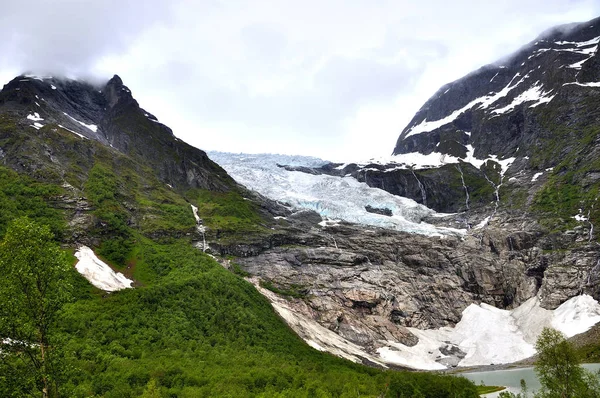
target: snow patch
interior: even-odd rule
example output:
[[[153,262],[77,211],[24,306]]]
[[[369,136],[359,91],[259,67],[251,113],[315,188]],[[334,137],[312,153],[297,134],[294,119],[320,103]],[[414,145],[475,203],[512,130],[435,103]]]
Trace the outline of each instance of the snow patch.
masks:
[[[583,222],[588,221],[588,218],[584,216],[583,211],[583,209],[579,209],[579,213],[571,218],[572,218],[579,222]]]
[[[69,129],[61,125],[58,125],[59,127],[72,133],[84,139],[89,139],[83,135],[79,133]]]
[[[563,84],[563,86],[570,85],[576,85],[584,87],[600,87],[600,82],[578,83],[580,82],[569,82],[571,83],[567,83]]]
[[[122,273],[118,273],[114,271],[105,263],[98,259],[92,249],[86,246],[81,246],[74,255],[79,261],[76,265],[77,271],[81,274],[93,285],[102,290],[109,292],[130,288],[133,281],[125,277]]]
[[[29,120],[36,121],[43,121],[44,119],[40,117],[39,113],[35,112],[32,114],[27,115],[27,119]]]
[[[454,111],[449,115],[441,119],[434,121],[429,121],[425,119],[417,125],[410,128],[404,137],[404,139],[408,138],[409,136],[432,131],[456,120],[461,114],[477,105],[482,109],[486,109],[491,105],[507,95],[511,91],[526,79],[529,75],[528,73],[520,79],[517,83],[513,84],[513,81],[521,75],[518,72],[503,89],[496,93],[478,98],[459,109]]]
[[[558,41],[554,43],[560,45],[574,45],[577,47],[584,47],[589,46],[600,43],[600,36],[596,37],[587,41],[581,42]]]
[[[474,230],[481,229],[488,225],[489,222],[491,218],[491,216],[487,216],[487,217],[483,219],[480,223],[473,227]]]
[[[593,57],[588,57],[576,63],[572,64],[571,64],[567,67],[574,69],[581,69],[584,63],[588,61],[588,60],[592,58]]]
[[[492,111],[492,113],[499,114],[503,114],[511,111],[517,106],[524,102],[537,101],[528,107],[532,108],[545,103],[550,102],[555,96],[549,96],[551,91],[547,92],[543,92],[543,87],[539,85],[534,85],[534,86],[525,91],[518,96],[514,98],[512,102],[508,105],[502,108],[496,109]]]
[[[455,164],[461,161],[472,164],[475,168],[480,169],[482,165],[489,161],[497,162],[501,166],[502,170],[501,174],[504,175],[509,167],[517,159],[513,157],[501,160],[496,155],[492,155],[484,159],[479,159],[474,156],[474,147],[470,144],[466,145],[467,153],[465,157],[461,158],[450,155],[435,152],[425,155],[418,152],[414,152],[371,159],[369,161],[356,163],[359,165],[375,164],[384,165],[398,165],[394,167],[385,169],[385,173],[401,169],[414,169],[433,168],[440,167],[447,164]],[[469,135],[472,133],[465,133]]]
[[[37,130],[38,130],[45,126],[44,125],[38,122],[36,122],[32,124],[31,127],[33,127]]]
[[[588,295],[581,295],[573,298],[564,303],[553,312],[552,326],[563,333],[568,337],[571,337],[589,330],[593,326],[600,321],[600,306],[597,301]]]
[[[419,343],[412,348],[396,342],[388,341],[384,347],[378,349],[381,358],[386,362],[415,368],[432,370],[446,368],[438,360],[448,357],[439,350],[450,345],[456,347],[466,354],[457,366],[474,366],[515,362],[529,357],[535,354],[534,343],[544,327],[552,327],[562,332],[568,337],[584,332],[600,321],[600,304],[589,295],[582,295],[571,298],[553,311],[542,308],[537,297],[533,297],[514,310],[502,310],[486,304],[472,304],[463,311],[461,320],[454,328],[448,327],[437,329],[423,330],[407,328],[419,338]]]
[[[48,79],[52,79],[54,77],[50,76],[40,76],[32,74],[28,74],[30,75],[26,75],[23,77],[30,78],[36,80],[43,81]]]
[[[540,176],[543,175],[543,172],[539,172],[535,174],[534,175],[531,180],[531,182],[533,182],[537,181]]]
[[[64,112],[62,113],[74,121],[87,128],[93,132],[96,133],[98,129],[97,125],[91,124],[87,124],[78,120],[74,118],[68,114]]]

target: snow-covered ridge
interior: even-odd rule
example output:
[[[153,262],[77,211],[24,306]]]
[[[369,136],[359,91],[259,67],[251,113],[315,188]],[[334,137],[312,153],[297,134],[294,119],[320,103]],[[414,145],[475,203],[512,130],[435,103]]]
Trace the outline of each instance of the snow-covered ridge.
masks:
[[[522,75],[520,73],[516,73],[509,83],[501,90],[492,94],[480,97],[475,99],[459,109],[454,111],[449,115],[441,119],[434,121],[427,121],[427,119],[409,129],[404,137],[405,139],[413,135],[432,131],[450,123],[457,119],[462,114],[468,110],[477,107],[477,108],[486,109],[502,98],[506,96],[530,76],[527,74],[520,78],[517,82],[513,84],[516,79]]]
[[[552,91],[544,88],[539,81],[531,84],[526,79],[537,69],[532,69],[524,76],[518,71],[508,84],[500,90],[475,99],[462,107],[451,112],[446,116],[436,120],[424,120],[408,129],[404,136],[404,139],[414,135],[433,131],[456,120],[461,115],[467,111],[473,109],[489,110],[490,113],[498,115],[511,111],[518,105],[525,102],[536,101],[530,107],[538,106],[550,102],[556,94],[550,95]],[[525,67],[530,60],[548,52],[571,53],[586,56],[581,60],[563,67],[579,70],[585,62],[596,54],[600,40],[600,36],[582,42],[558,41],[553,43],[542,41],[534,43],[536,46],[543,42],[545,47],[535,49],[520,66]],[[513,99],[509,105],[495,109],[492,106],[500,99],[505,97],[517,87],[524,84],[529,86],[519,95]],[[494,81],[499,72],[490,79],[490,83]],[[450,87],[444,94],[451,89]]]
[[[209,157],[223,167],[235,180],[267,197],[288,205],[296,209],[307,209],[317,211],[323,218],[339,220],[420,234],[440,236],[451,234],[463,234],[467,231],[457,229],[439,228],[421,221],[424,217],[432,215],[434,211],[410,199],[396,196],[377,188],[373,188],[350,177],[343,177],[324,175],[314,175],[296,171],[289,171],[276,165],[279,164],[310,167],[318,167],[328,163],[320,159],[297,156],[236,154],[216,152],[208,152]],[[388,216],[367,212],[365,206],[390,209],[393,215]]]
[[[600,321],[600,304],[589,295],[582,295],[571,298],[553,311],[544,309],[540,306],[538,298],[533,297],[514,310],[503,310],[484,304],[472,304],[464,310],[461,320],[454,328],[447,327],[438,329],[424,330],[409,328],[409,330],[419,338],[419,343],[411,348],[395,342],[386,342],[386,345],[377,351],[385,362],[420,369],[443,369],[447,367],[442,363],[449,356],[442,353],[440,349],[451,347],[456,347],[466,354],[458,363],[458,366],[473,366],[516,362],[529,357],[535,354],[535,341],[544,327],[552,327],[562,332],[568,337],[584,332]]]
[[[81,246],[74,255],[79,260],[76,266],[77,271],[81,274],[93,285],[102,290],[109,292],[130,288],[133,281],[125,277],[122,273],[118,273],[112,270],[107,264],[100,260],[90,248],[86,246]]]
[[[387,166],[384,172],[389,172],[400,169],[412,169],[435,168],[448,164],[457,164],[462,161],[463,162],[472,164],[475,168],[480,169],[486,162],[491,161],[498,163],[501,167],[501,175],[504,175],[510,166],[516,160],[515,156],[504,159],[499,159],[497,155],[491,155],[482,160],[474,156],[474,146],[470,145],[466,145],[467,153],[464,158],[457,157],[439,152],[435,152],[425,155],[418,152],[414,152],[389,156],[385,157],[373,158],[367,161],[357,162],[356,164],[362,167],[366,167],[371,164],[383,165]],[[338,167],[340,169],[349,164],[345,164]]]

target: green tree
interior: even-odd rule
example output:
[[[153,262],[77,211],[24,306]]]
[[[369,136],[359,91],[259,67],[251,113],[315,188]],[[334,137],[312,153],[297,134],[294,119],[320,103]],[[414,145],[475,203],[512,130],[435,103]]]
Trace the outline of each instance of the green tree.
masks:
[[[546,398],[575,398],[596,397],[600,396],[597,377],[581,367],[573,345],[569,342],[561,332],[550,328],[544,328],[536,343],[536,348],[538,357],[534,368],[542,387],[535,397]]]
[[[160,389],[158,386],[156,379],[152,378],[147,384],[145,389],[142,395],[141,394],[141,398],[161,398]]]
[[[3,240],[0,244],[0,318],[0,350],[6,373],[18,375],[11,380],[22,383],[13,389],[32,389],[41,392],[42,397],[58,396],[56,383],[53,353],[54,348],[51,344],[51,335],[58,311],[71,297],[71,289],[70,276],[72,271],[67,254],[61,250],[49,228],[24,217],[13,221],[9,226]],[[28,374],[30,380],[20,380],[18,374]],[[34,392],[29,390],[27,395]],[[24,365],[27,369],[23,373]]]

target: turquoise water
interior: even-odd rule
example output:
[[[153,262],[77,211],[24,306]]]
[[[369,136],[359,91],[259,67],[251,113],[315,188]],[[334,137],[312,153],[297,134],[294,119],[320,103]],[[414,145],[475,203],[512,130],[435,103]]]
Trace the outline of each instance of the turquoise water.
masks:
[[[520,380],[524,379],[527,384],[529,392],[533,392],[539,389],[540,385],[533,368],[529,367],[527,368],[520,368],[501,370],[477,372],[465,373],[460,374],[478,385],[482,383],[486,385],[507,386],[511,392],[520,392]],[[583,367],[593,372],[600,370],[600,364],[584,364]]]

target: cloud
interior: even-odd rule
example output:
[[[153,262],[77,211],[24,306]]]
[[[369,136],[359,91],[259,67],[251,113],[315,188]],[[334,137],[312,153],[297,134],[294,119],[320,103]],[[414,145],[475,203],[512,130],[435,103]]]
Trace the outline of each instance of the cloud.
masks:
[[[68,74],[86,74],[91,70],[98,59],[106,54],[122,53],[126,51],[131,41],[145,30],[150,28],[160,20],[168,19],[170,9],[167,2],[156,1],[152,4],[138,1],[118,0],[55,0],[49,1],[3,0],[0,18],[0,35],[3,39],[0,43],[0,50],[4,54],[10,54],[10,61],[4,60],[5,64],[25,70],[32,70]]]
[[[306,0],[302,2],[262,0],[147,1],[107,0],[100,1],[66,0],[21,2],[9,0],[0,17],[0,51],[7,55],[0,59],[0,79],[18,70],[38,70],[56,73],[106,78],[119,73],[143,106],[173,128],[176,135],[200,148],[238,151],[295,153],[322,156],[330,159],[359,158],[389,154],[400,132],[418,109],[439,87],[515,50],[553,25],[591,19],[600,13],[598,0],[508,0],[500,2],[424,0],[420,1]]]

